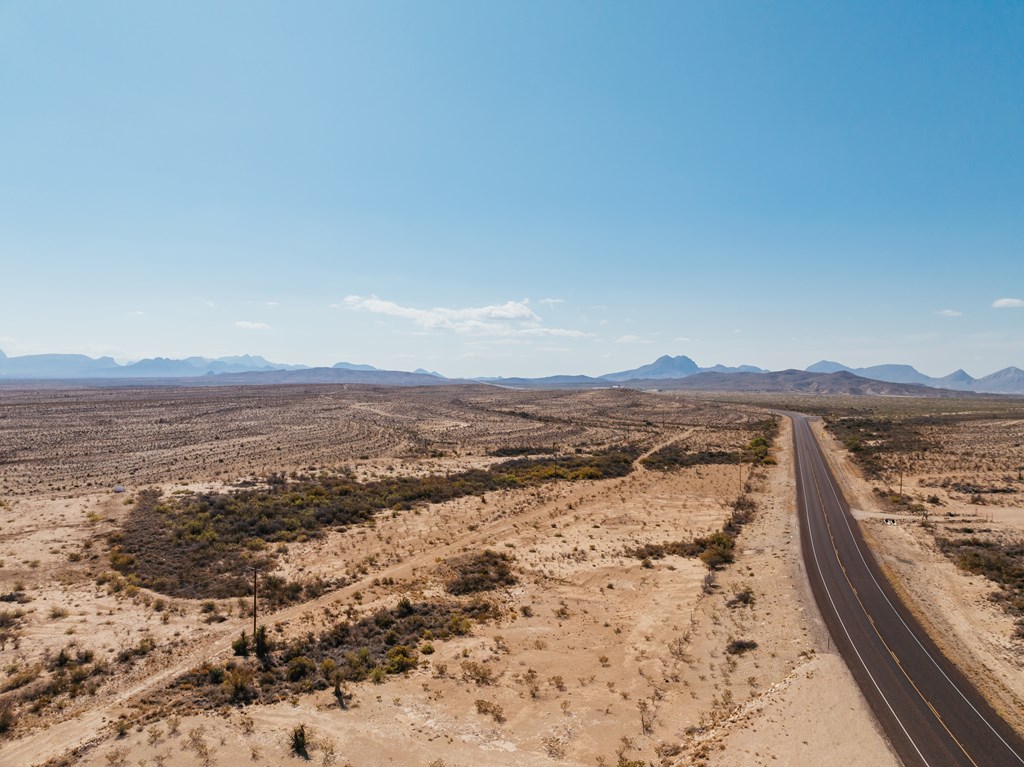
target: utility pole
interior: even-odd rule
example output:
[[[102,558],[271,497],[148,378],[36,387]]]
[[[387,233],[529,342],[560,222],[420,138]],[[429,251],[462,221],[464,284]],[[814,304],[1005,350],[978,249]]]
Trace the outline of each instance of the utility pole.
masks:
[[[743,481],[742,462],[743,454],[742,449],[738,451],[738,459],[739,481],[739,490],[738,497],[743,497]]]
[[[253,641],[255,642],[257,627],[257,567],[253,566]]]

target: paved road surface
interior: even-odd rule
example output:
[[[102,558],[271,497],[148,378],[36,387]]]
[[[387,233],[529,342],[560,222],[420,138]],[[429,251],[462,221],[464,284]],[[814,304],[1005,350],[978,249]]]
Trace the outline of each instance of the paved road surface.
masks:
[[[864,542],[804,415],[785,413],[792,419],[796,460],[797,492],[803,554],[814,595],[829,631],[894,748],[907,767],[1024,767],[1024,743],[981,697],[970,682],[939,651],[891,588]]]

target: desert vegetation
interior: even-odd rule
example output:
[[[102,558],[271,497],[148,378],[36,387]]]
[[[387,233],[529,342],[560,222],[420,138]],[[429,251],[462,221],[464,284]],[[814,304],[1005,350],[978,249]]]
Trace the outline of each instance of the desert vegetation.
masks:
[[[1017,403],[1000,400],[958,404],[956,412],[934,412],[942,407],[932,403],[930,412],[920,412],[915,405],[895,404],[876,408],[869,413],[833,412],[825,418],[826,428],[843,446],[871,482],[876,503],[888,512],[911,515],[922,521],[922,530],[931,536],[934,547],[963,571],[985,577],[998,587],[990,596],[1017,620],[1015,635],[1024,639],[1024,552],[1019,529],[985,522],[993,517],[986,508],[1018,504],[1024,485],[1020,463],[1024,463],[1024,426]]]
[[[371,482],[358,482],[349,473],[267,477],[257,488],[164,497],[155,489],[141,490],[122,530],[111,534],[111,566],[143,587],[172,596],[193,598],[242,596],[251,592],[247,575],[253,568],[270,569],[275,553],[274,545],[321,537],[325,529],[338,529],[369,520],[381,509],[410,509],[416,504],[439,503],[501,489],[518,489],[558,480],[576,481],[622,477],[630,472],[639,449],[625,445],[585,455],[509,460],[484,470],[476,469],[453,474],[390,478]],[[291,583],[264,578],[263,597],[273,606],[321,594],[332,585],[320,579]]]
[[[722,740],[732,716],[808,660],[798,652],[806,646],[792,602],[781,608],[771,584],[786,583],[776,540],[787,541],[774,495],[784,451],[768,446],[764,408],[626,391],[517,392],[478,387],[414,392],[330,386],[196,391],[31,391],[0,399],[0,413],[11,428],[0,479],[12,489],[0,511],[0,626],[10,658],[0,681],[0,761],[61,764],[227,764],[226,753],[259,763],[361,763],[370,757],[415,764],[514,764],[513,759],[618,764],[705,759]],[[744,455],[743,465],[708,462],[635,472],[637,459],[674,443],[694,454]],[[253,634],[252,571],[258,578],[258,624]],[[64,441],[33,438],[51,428],[63,429]]]
[[[668,556],[697,557],[711,570],[715,570],[734,561],[734,553],[737,539],[743,527],[752,519],[757,507],[755,501],[744,494],[732,502],[732,511],[721,529],[706,535],[701,535],[685,541],[669,541],[661,543],[650,543],[628,549],[627,554],[646,562]]]
[[[268,640],[264,627],[251,641],[243,634],[234,645],[235,658],[223,664],[206,663],[184,675],[173,684],[172,690],[184,704],[206,707],[276,702],[294,695],[332,688],[340,705],[344,705],[343,684],[368,680],[381,685],[389,675],[402,674],[419,668],[422,645],[468,635],[474,624],[499,617],[499,610],[489,602],[412,602],[404,598],[394,608],[382,608],[358,619],[340,621],[315,634],[307,634],[277,646]]]
[[[1016,619],[1015,637],[1024,640],[1024,539],[1003,539],[993,534],[991,528],[973,528],[960,526],[959,531],[972,533],[967,537],[937,537],[939,549],[954,561],[956,565],[964,571],[983,576],[997,585],[999,589],[990,596]]]
[[[691,450],[684,441],[677,441],[661,447],[642,459],[643,466],[658,471],[670,471],[688,467],[717,464],[772,464],[773,460],[770,453],[770,448],[778,432],[778,424],[775,417],[754,425],[757,435],[738,450],[709,449]]]
[[[452,571],[452,576],[444,586],[450,594],[463,595],[489,591],[499,588],[513,586],[518,582],[513,570],[514,558],[509,554],[496,552],[488,549],[476,554],[464,555],[446,562]]]

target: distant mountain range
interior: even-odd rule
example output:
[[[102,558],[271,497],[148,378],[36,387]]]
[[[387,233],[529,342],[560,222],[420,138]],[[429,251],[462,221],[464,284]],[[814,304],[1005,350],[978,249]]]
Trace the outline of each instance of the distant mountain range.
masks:
[[[913,384],[936,388],[983,393],[1024,394],[1024,370],[1011,366],[981,378],[975,379],[961,369],[941,378],[934,378],[921,373],[911,366],[902,364],[890,364],[859,368],[851,368],[836,362],[824,360],[805,368],[807,372],[822,373],[848,372],[864,378],[894,383]]]
[[[728,373],[714,372],[703,372],[684,378],[661,382],[661,388],[675,390],[753,392],[830,394],[885,396],[946,397],[970,397],[973,392],[947,390],[916,384],[897,383],[865,378],[846,371],[819,373],[791,369],[783,371],[755,373],[745,372]]]
[[[76,354],[44,354],[9,357],[0,350],[0,378],[37,379],[130,378],[174,378],[259,371],[304,370],[309,366],[273,363],[260,356],[246,355],[209,358],[194,356],[181,359],[173,359],[161,357],[149,358],[122,365],[110,357],[93,358]],[[350,366],[346,363],[339,363],[337,367],[374,370],[371,366]]]
[[[823,360],[802,371],[792,370],[771,372],[752,365],[701,367],[688,356],[663,356],[644,366],[597,376],[561,375],[538,378],[506,378],[448,379],[438,373],[419,368],[412,372],[381,370],[371,365],[339,362],[330,367],[315,368],[271,362],[262,357],[249,355],[208,358],[195,356],[182,359],[150,358],[122,365],[110,357],[93,358],[75,354],[45,354],[8,357],[0,350],[0,380],[71,380],[106,385],[128,382],[195,386],[298,383],[352,383],[407,386],[478,383],[520,388],[600,388],[617,385],[639,388],[748,391],[777,391],[931,396],[943,392],[1006,394],[1024,394],[1024,371],[1012,366],[976,380],[961,369],[939,379],[924,375],[910,365],[893,364],[854,369],[837,362]]]
[[[664,355],[652,363],[633,369],[605,374],[598,377],[575,375],[560,375],[534,379],[526,378],[479,378],[475,380],[510,386],[537,384],[559,387],[570,387],[575,385],[598,386],[605,386],[610,382],[617,383],[643,381],[659,381],[680,379],[706,372],[730,373],[763,373],[767,371],[754,366],[744,365],[736,367],[727,367],[719,364],[709,368],[703,368],[686,355],[673,356]]]

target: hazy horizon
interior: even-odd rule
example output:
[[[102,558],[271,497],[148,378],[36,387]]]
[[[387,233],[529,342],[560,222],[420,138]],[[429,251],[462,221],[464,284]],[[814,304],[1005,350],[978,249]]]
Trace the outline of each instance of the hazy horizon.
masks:
[[[0,128],[0,249],[5,265],[0,346],[8,355],[60,352],[127,359],[258,354],[276,362],[329,365],[342,360],[389,369],[426,368],[452,376],[595,375],[642,366],[662,354],[686,354],[703,366],[751,364],[775,370],[831,359],[853,367],[902,362],[937,378],[962,367],[977,378],[1008,366],[1024,367],[1024,286],[1020,281],[1024,227],[1024,101],[1024,6],[920,2],[873,10],[851,3],[810,4],[376,3],[126,5],[100,2],[84,5],[5,4],[0,10],[6,116]]]
[[[356,366],[368,365],[379,370],[399,370],[409,372],[424,370],[450,378],[530,378],[535,377],[515,373],[508,375],[473,374],[449,375],[443,371],[428,369],[411,361],[409,365],[398,368],[387,368],[366,360],[342,359],[312,365],[302,360],[285,360],[271,359],[259,354],[238,353],[215,356],[205,355],[187,355],[180,357],[170,357],[158,354],[145,357],[112,359],[119,365],[126,366],[145,360],[162,359],[186,360],[199,358],[212,361],[249,357],[261,358],[271,365],[304,366],[308,368],[329,367],[342,363]],[[879,367],[911,364],[893,361],[860,366],[848,365],[841,360],[823,358],[806,364],[794,364],[776,368],[770,368],[749,362],[730,364],[694,359],[683,352],[675,353],[659,354],[627,368],[617,368],[588,373],[565,370],[544,375],[584,375],[595,377],[631,370],[655,362],[663,357],[687,356],[703,370],[721,366],[728,368],[747,366],[758,367],[767,372],[777,372],[785,370],[804,370],[813,365],[823,362],[839,363],[856,371],[863,368]],[[919,372],[934,378],[940,378],[962,370],[976,379],[1016,366],[1008,365],[995,370],[974,372],[960,368],[937,374],[909,365]],[[0,348],[7,357],[22,356],[8,354]]]

